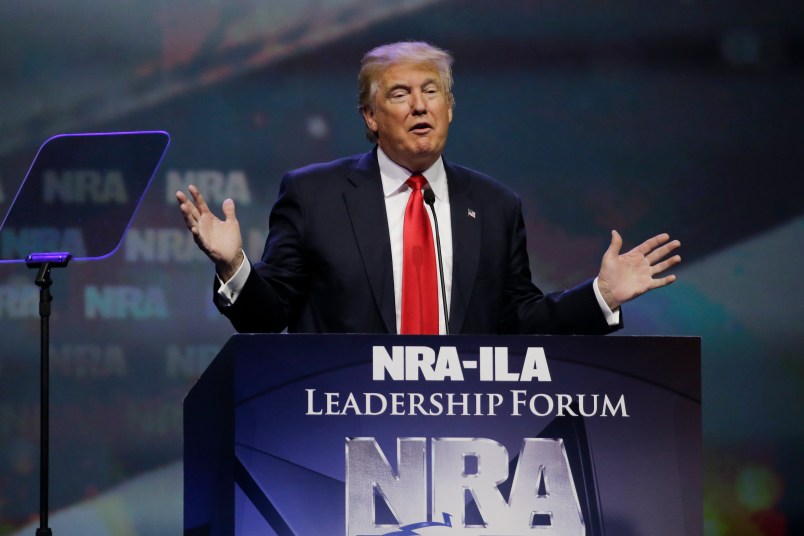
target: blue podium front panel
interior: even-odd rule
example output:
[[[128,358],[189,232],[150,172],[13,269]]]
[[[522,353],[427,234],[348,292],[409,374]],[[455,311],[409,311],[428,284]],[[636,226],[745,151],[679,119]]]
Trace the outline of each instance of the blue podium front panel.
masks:
[[[558,535],[677,536],[702,534],[701,471],[700,343],[698,338],[590,337],[454,337],[349,335],[234,335],[185,400],[185,534],[370,535]]]

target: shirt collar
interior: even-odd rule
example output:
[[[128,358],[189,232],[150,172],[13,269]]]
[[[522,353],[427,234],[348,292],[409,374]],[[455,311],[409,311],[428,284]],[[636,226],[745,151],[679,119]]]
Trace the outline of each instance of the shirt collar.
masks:
[[[408,189],[406,182],[412,174],[409,170],[392,161],[379,146],[377,149],[377,155],[384,195],[387,198],[393,195]],[[447,183],[446,174],[442,158],[440,156],[435,163],[422,173],[427,180],[437,200],[445,200]]]

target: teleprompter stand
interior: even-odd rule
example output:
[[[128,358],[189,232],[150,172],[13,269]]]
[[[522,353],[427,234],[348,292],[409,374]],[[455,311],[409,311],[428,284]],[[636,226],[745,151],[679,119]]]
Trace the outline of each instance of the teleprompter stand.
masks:
[[[40,290],[39,311],[40,323],[40,524],[35,536],[52,536],[52,531],[48,524],[50,475],[49,458],[50,449],[49,364],[52,269],[66,267],[71,260],[100,260],[110,256],[119,248],[169,145],[169,135],[162,131],[147,131],[59,135],[49,139],[41,147],[5,215],[0,214],[0,263],[25,263],[29,268],[38,270],[35,281]],[[53,238],[63,234],[71,236],[71,252],[57,251],[59,244]],[[57,195],[45,193],[47,184],[57,184],[62,187]],[[80,196],[70,192],[70,187],[81,189]]]
[[[26,263],[29,268],[38,270],[35,283],[40,289],[39,311],[40,321],[40,526],[36,532],[36,536],[51,536],[52,530],[48,527],[49,473],[49,320],[51,309],[52,296],[50,292],[52,281],[50,273],[52,268],[66,267],[73,255],[65,252],[47,253],[31,254],[26,259]]]

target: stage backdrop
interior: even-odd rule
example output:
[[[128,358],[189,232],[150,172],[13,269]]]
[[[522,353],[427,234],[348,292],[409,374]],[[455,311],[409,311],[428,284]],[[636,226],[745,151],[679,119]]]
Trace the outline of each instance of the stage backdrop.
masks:
[[[535,282],[550,291],[595,275],[612,227],[621,231],[628,247],[664,230],[683,242],[679,282],[625,307],[626,334],[698,335],[702,336],[706,533],[771,535],[801,532],[801,475],[794,473],[802,446],[802,314],[802,196],[804,24],[800,4],[777,1],[652,2],[425,0],[138,1],[134,2],[8,0],[0,4],[0,209],[4,213],[41,142],[56,133],[162,129],[171,133],[171,147],[119,252],[102,263],[76,263],[54,274],[52,332],[52,523],[58,534],[175,534],[181,529],[181,401],[233,330],[211,305],[212,269],[183,229],[173,192],[196,183],[216,208],[227,196],[235,200],[250,257],[260,256],[279,179],[287,169],[369,150],[356,109],[356,73],[362,52],[382,42],[412,38],[429,40],[454,52],[456,110],[445,158],[489,173],[521,194]],[[0,534],[29,531],[38,507],[38,292],[29,269],[0,265]],[[9,254],[23,249],[19,236],[2,236],[0,247]],[[79,196],[65,183],[60,195]]]

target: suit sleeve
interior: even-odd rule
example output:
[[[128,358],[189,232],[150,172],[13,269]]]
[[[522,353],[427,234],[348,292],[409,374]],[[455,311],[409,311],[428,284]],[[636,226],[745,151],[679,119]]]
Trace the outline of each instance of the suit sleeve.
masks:
[[[595,296],[591,280],[570,289],[545,295],[539,288],[532,283],[529,265],[525,227],[520,201],[517,197],[511,230],[510,257],[505,289],[504,308],[501,323],[501,331],[508,333],[533,334],[580,334],[593,335],[610,333],[622,326],[609,326]]]
[[[237,331],[243,333],[268,333],[281,332],[293,323],[307,294],[309,286],[309,277],[303,241],[304,231],[304,216],[302,195],[291,173],[283,177],[278,198],[271,211],[268,237],[261,261],[253,264],[251,272],[237,300],[229,307],[219,307],[220,312],[227,316]]]

